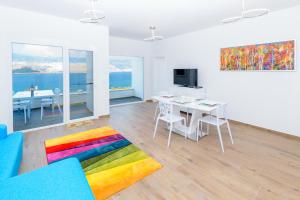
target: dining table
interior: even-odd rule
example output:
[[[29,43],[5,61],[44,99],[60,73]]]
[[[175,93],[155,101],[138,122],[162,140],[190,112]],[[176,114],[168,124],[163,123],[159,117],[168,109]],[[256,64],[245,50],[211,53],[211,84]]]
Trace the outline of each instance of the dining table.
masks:
[[[182,111],[183,110],[184,110],[191,114],[191,117],[189,121],[186,126],[179,122],[174,124],[173,129],[174,132],[183,136],[185,135],[185,131],[187,131],[188,138],[192,140],[197,140],[197,135],[198,119],[202,117],[204,113],[205,114],[210,114],[216,111],[216,110],[220,104],[227,104],[223,102],[206,99],[201,99],[190,96],[182,96],[168,95],[164,95],[162,96],[154,96],[153,95],[152,100],[156,102],[166,102],[173,105],[173,114],[176,115],[180,115]],[[202,133],[199,137],[203,137],[207,135],[206,131]]]
[[[31,91],[21,91],[17,92],[13,95],[13,99],[16,101],[20,100],[24,100],[34,98],[34,99],[43,98],[52,97],[50,98],[54,97],[54,92],[51,90],[36,90],[35,89],[33,97],[32,95],[31,97]]]

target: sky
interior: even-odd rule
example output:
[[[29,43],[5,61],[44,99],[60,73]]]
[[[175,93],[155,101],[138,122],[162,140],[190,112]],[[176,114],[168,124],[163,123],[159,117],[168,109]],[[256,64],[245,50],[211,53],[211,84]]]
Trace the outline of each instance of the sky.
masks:
[[[61,73],[63,70],[63,48],[54,46],[35,45],[18,43],[12,43],[13,57],[13,69],[18,70],[26,68],[43,73]],[[69,50],[70,60],[70,70],[74,73],[87,73],[87,59],[93,59],[93,52],[89,51]]]

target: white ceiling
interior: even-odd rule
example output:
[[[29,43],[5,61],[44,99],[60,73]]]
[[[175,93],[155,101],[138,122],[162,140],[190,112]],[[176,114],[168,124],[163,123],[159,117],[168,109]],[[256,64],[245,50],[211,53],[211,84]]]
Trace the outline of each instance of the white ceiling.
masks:
[[[103,0],[97,4],[97,8],[105,11],[106,17],[102,24],[110,26],[111,35],[131,38],[136,39],[142,39],[150,35],[149,30],[149,25],[156,25],[158,34],[169,37],[201,29],[220,24],[221,18],[229,17],[240,14],[241,10],[241,0]],[[0,5],[4,5],[37,12],[44,13],[77,20],[83,17],[83,11],[89,8],[90,3],[89,0],[0,0]],[[268,8],[273,11],[290,7],[300,5],[300,0],[246,0],[246,8]]]

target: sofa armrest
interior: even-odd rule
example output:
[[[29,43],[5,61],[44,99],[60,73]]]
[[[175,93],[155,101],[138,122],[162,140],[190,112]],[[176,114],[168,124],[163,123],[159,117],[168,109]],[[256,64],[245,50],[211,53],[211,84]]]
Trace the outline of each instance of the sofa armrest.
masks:
[[[6,138],[7,136],[7,126],[6,125],[0,124],[0,140]]]

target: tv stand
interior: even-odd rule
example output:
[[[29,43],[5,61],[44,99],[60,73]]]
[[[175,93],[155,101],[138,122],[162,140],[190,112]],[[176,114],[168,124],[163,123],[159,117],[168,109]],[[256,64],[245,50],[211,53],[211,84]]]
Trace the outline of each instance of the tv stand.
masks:
[[[194,87],[188,87],[184,86],[174,85],[175,86],[171,87],[171,94],[175,95],[188,96],[194,96],[198,98],[202,98],[205,99],[207,98],[207,94],[206,89],[205,90],[202,86]]]

